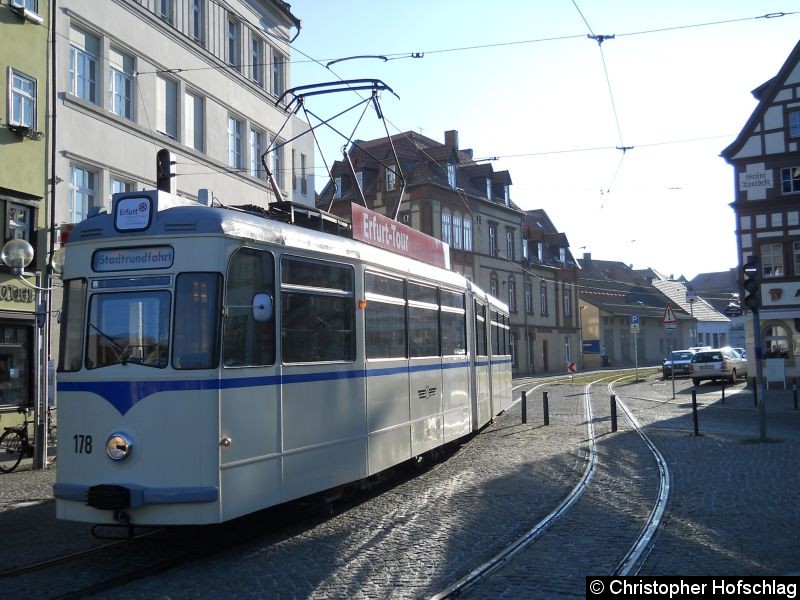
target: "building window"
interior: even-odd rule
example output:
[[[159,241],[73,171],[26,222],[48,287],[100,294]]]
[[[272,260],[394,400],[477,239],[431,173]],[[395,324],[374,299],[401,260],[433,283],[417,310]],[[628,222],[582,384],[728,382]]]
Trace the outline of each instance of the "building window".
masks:
[[[452,218],[453,243],[453,247],[457,249],[461,249],[463,245],[462,242],[463,238],[462,225],[462,219],[460,215],[454,214]]]
[[[391,191],[395,189],[396,181],[396,174],[393,167],[386,167],[386,191]]]
[[[204,0],[191,0],[191,20],[190,24],[191,28],[190,34],[195,41],[201,44],[204,42]]]
[[[34,13],[38,13],[37,0],[13,0],[11,5],[22,6],[27,10]]]
[[[158,132],[172,139],[177,139],[177,119],[178,87],[177,82],[157,75],[157,128]]]
[[[301,153],[300,158],[300,192],[304,195],[308,193],[307,175],[306,171],[307,167],[307,158],[305,154]]]
[[[800,192],[800,167],[791,167],[781,169],[782,191],[784,193],[795,193]]]
[[[444,243],[449,244],[451,243],[451,216],[449,212],[443,210],[441,218],[441,239]]]
[[[472,220],[466,217],[463,220],[463,243],[464,249],[468,251],[472,251],[473,247],[472,240]]]
[[[772,213],[770,216],[770,223],[771,227],[777,228],[782,226],[783,218],[783,213]]]
[[[358,190],[360,190],[362,194],[364,189],[363,184],[363,173],[362,171],[358,171],[355,175],[356,175],[356,183]]]
[[[522,243],[522,256],[523,260],[528,260],[529,258],[528,244],[528,240],[523,238]]]
[[[514,239],[513,232],[507,230],[506,237],[506,248],[507,258],[513,261],[515,257],[514,254]]]
[[[451,188],[456,189],[456,165],[452,163],[448,163],[447,168],[448,183]]]
[[[96,77],[97,57],[99,53],[99,40],[94,36],[80,29],[72,27],[70,31],[70,52],[69,57],[70,93],[90,102],[97,103],[96,88]]]
[[[263,60],[264,44],[262,40],[254,36],[251,43],[251,56],[250,75],[252,80],[260,86],[263,86]]]
[[[243,122],[229,115],[228,126],[229,152],[229,160],[228,165],[236,169],[240,169],[243,167],[242,150],[242,136]]]
[[[572,297],[570,289],[568,285],[565,285],[563,291],[563,313],[564,317],[569,317],[572,313]]]
[[[549,311],[547,297],[547,285],[544,281],[540,283],[540,313],[544,316],[548,315]]]
[[[800,111],[794,111],[789,113],[789,125],[790,137],[800,137]]]
[[[71,223],[77,223],[85,219],[88,215],[89,208],[95,206],[97,191],[96,185],[97,177],[96,173],[82,167],[70,165],[70,178],[68,186],[68,196],[67,221]]]
[[[227,63],[234,67],[235,69],[240,70],[241,65],[240,46],[240,23],[234,19],[228,18],[227,25],[227,48],[226,59]]]
[[[504,201],[506,206],[510,206],[510,187],[508,184],[504,184]]]
[[[272,67],[272,76],[273,92],[276,96],[280,96],[284,93],[285,70],[285,57],[273,50]]]
[[[794,270],[794,274],[800,276],[800,242],[793,242],[793,254]]]
[[[498,279],[496,274],[492,273],[490,277],[490,281],[489,290],[491,295],[498,298]]]
[[[283,167],[284,163],[283,154],[283,146],[279,145],[282,143],[277,138],[273,138],[271,146],[273,149],[271,153],[271,165],[274,178],[279,187],[282,187],[283,183]]]
[[[110,180],[110,192],[108,196],[106,207],[110,209],[114,194],[134,191],[134,183],[118,178],[112,176]]]
[[[764,277],[782,277],[784,274],[783,261],[782,244],[778,243],[771,243],[767,244],[762,244],[760,249],[761,253],[761,261],[762,273]]]
[[[36,119],[37,85],[35,80],[24,75],[16,71],[9,69],[10,75],[10,100],[8,122],[12,125],[23,126],[35,131]]]
[[[341,198],[343,190],[342,189],[342,178],[337,176],[334,180],[334,188],[335,186],[334,194],[334,198]]]
[[[260,159],[263,152],[264,133],[251,128],[249,136],[250,166],[249,172],[251,176],[261,179],[265,179],[265,174],[261,164],[261,160]]]
[[[173,21],[173,15],[172,0],[159,0],[158,9],[158,13],[160,18],[167,22],[171,24]]]
[[[8,203],[6,210],[8,229],[6,233],[6,240],[17,239],[22,239],[30,241],[31,223],[31,208],[25,206]]]
[[[134,58],[112,48],[109,53],[110,73],[110,103],[112,112],[119,116],[130,119],[132,118],[132,91],[134,67]]]
[[[533,302],[532,295],[533,297],[532,283],[525,283],[525,309],[527,314],[533,314]]]
[[[764,358],[789,358],[793,355],[791,351],[792,345],[792,337],[789,331],[782,326],[777,325],[765,327],[763,337],[765,346],[764,353]]]
[[[752,220],[750,216],[741,216],[740,219],[740,229],[742,230],[746,230],[751,229],[752,225]]]
[[[543,262],[543,243],[538,241],[537,246],[537,257],[538,261]]]
[[[509,310],[512,312],[516,312],[516,291],[515,280],[510,276],[508,280],[508,300]]]
[[[486,177],[486,195],[488,200],[492,200],[493,195],[492,194],[492,181],[490,177]]]
[[[497,255],[497,230],[496,226],[489,226],[489,253],[492,257]]]
[[[201,152],[203,151],[204,116],[203,101],[202,97],[186,91],[185,96],[184,116],[185,124],[184,141],[187,146]]]

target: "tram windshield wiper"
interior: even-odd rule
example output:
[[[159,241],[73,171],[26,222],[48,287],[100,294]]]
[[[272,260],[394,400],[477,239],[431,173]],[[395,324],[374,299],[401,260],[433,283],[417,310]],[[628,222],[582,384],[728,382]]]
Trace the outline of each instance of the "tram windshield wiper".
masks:
[[[128,359],[129,359],[128,352],[124,349],[110,336],[104,332],[99,327],[88,321],[88,326],[93,329],[99,334],[101,338],[105,340],[109,343],[112,350],[119,361],[123,365],[127,365]]]

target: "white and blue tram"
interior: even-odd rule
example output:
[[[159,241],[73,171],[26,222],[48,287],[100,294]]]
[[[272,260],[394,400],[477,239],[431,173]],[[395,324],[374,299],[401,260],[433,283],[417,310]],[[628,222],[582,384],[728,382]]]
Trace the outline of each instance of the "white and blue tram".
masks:
[[[111,213],[92,217],[75,226],[65,247],[63,311],[58,375],[59,427],[57,480],[54,488],[58,518],[95,523],[145,525],[218,523],[304,496],[362,480],[478,430],[512,403],[507,307],[457,274],[346,237],[240,210],[213,208],[159,191],[115,195]],[[326,223],[324,212],[310,223]]]

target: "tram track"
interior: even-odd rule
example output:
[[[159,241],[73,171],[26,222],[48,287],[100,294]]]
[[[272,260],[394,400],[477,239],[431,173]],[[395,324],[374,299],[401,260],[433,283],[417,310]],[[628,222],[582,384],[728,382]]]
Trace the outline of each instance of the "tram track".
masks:
[[[583,402],[586,421],[588,445],[583,473],[576,484],[556,507],[533,527],[483,563],[435,595],[431,596],[431,600],[442,600],[460,595],[493,575],[517,555],[538,540],[575,506],[590,484],[598,468],[597,436],[594,427],[591,386],[614,377],[607,385],[608,393],[614,393],[614,385],[628,376],[615,374],[598,378],[586,384],[583,390]],[[665,514],[670,492],[670,474],[664,457],[647,435],[631,410],[618,396],[615,402],[622,410],[632,427],[643,441],[655,459],[659,472],[657,497],[641,530],[611,574],[616,575],[633,575],[637,573],[652,549],[657,531]],[[532,391],[554,381],[546,382],[540,381],[527,391]],[[556,379],[557,383],[572,383]],[[522,385],[515,388],[529,386]]]

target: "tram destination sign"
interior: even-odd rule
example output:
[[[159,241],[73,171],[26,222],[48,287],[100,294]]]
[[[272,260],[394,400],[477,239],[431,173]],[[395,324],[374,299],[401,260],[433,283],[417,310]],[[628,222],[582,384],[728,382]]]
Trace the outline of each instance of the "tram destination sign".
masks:
[[[353,238],[358,240],[429,264],[447,269],[449,268],[449,246],[437,239],[427,235],[378,213],[369,210],[357,204],[351,204]]]
[[[92,257],[92,269],[96,272],[103,272],[168,268],[173,264],[174,256],[174,248],[167,246],[150,246],[146,247],[105,249],[96,251]]]

